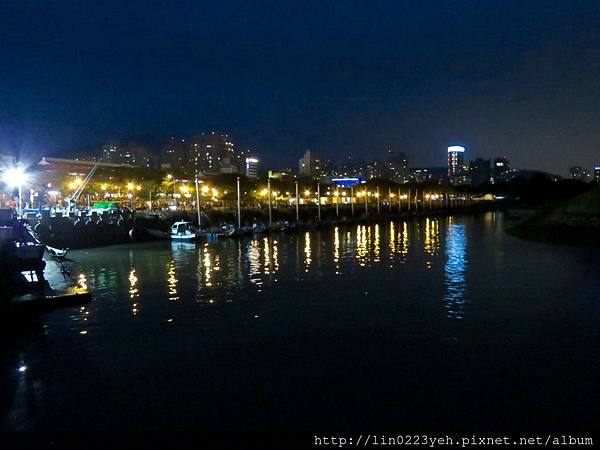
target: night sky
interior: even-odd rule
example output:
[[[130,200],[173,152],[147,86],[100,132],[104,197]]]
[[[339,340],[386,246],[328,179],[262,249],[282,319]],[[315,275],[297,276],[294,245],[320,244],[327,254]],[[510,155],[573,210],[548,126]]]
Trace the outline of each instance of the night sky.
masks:
[[[382,155],[386,149],[407,151],[413,165],[445,165],[445,146],[460,142],[469,148],[468,159],[506,155],[518,168],[535,168],[565,174],[570,165],[600,165],[600,1],[555,1],[425,1],[228,1],[49,1],[4,0],[0,2],[0,152],[21,152],[23,158],[33,154],[55,154],[111,139],[141,135],[192,135],[200,131],[228,131],[239,146],[253,148],[270,166],[294,166],[306,147],[325,157],[338,159],[347,154],[368,157]]]

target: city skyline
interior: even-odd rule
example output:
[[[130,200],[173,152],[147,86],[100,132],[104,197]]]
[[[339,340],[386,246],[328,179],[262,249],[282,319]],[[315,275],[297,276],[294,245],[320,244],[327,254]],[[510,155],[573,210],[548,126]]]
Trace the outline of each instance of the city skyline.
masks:
[[[330,2],[301,3],[277,2],[259,8],[235,1],[225,7],[184,5],[169,10],[139,2],[113,3],[85,7],[59,2],[45,8],[45,14],[36,14],[34,2],[1,5],[3,75],[0,138],[1,152],[55,154],[103,141],[151,133],[185,135],[201,129],[230,132],[240,143],[280,167],[291,166],[307,148],[327,159],[338,159],[347,154],[366,157],[389,150],[408,152],[412,160],[423,166],[443,165],[440,151],[453,144],[469,147],[472,159],[506,156],[515,166],[566,175],[570,166],[596,167],[600,132],[594,121],[600,91],[597,87],[599,40],[593,24],[600,17],[598,5],[586,0],[574,6],[557,2],[542,8],[517,2],[404,2],[346,3],[343,9]]]

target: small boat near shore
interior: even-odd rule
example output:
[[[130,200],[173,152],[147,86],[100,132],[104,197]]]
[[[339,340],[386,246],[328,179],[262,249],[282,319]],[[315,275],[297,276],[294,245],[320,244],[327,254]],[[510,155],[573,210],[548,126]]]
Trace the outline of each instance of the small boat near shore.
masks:
[[[200,231],[193,227],[189,222],[185,221],[178,221],[173,224],[171,228],[170,236],[172,241],[181,242],[190,242],[198,239],[201,235]]]

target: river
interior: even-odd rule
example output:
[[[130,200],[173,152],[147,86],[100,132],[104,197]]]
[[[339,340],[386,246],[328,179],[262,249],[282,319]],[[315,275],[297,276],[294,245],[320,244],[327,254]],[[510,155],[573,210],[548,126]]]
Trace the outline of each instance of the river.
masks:
[[[589,428],[597,424],[600,342],[600,251],[592,249],[527,242],[504,234],[502,212],[477,215],[389,222],[194,244],[151,243],[73,251],[68,264],[73,277],[93,291],[94,301],[85,307],[55,310],[40,316],[4,341],[1,364],[3,383],[0,410],[3,430],[195,429],[200,430],[330,430],[421,432],[425,430],[492,430]]]

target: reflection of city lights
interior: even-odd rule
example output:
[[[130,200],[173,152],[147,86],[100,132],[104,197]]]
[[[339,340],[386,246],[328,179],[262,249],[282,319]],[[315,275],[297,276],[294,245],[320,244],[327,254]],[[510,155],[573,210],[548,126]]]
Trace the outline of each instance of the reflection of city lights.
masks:
[[[311,242],[310,233],[306,231],[305,236],[305,246],[304,250],[305,256],[305,264],[306,266],[305,271],[308,272],[308,268],[309,268],[312,262],[311,253]]]
[[[78,277],[77,283],[80,288],[83,289],[87,290],[87,280],[85,274],[81,273]]]

